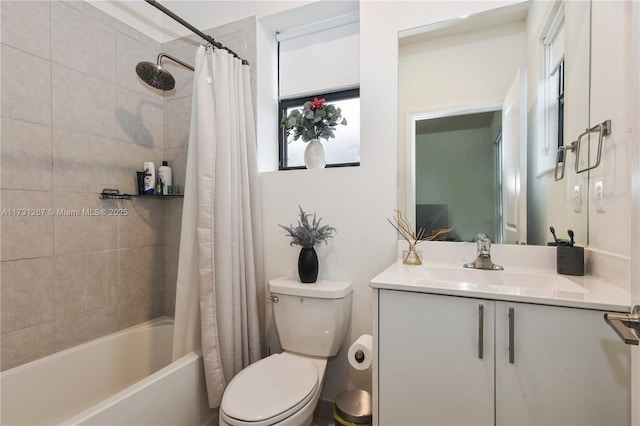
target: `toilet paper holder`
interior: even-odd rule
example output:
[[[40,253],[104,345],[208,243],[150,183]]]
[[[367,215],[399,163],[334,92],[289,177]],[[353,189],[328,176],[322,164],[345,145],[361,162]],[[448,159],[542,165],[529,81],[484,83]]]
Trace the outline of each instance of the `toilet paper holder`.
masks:
[[[348,360],[350,365],[357,370],[367,370],[371,367],[372,361],[373,341],[373,337],[367,334],[363,334],[349,347],[348,354]]]

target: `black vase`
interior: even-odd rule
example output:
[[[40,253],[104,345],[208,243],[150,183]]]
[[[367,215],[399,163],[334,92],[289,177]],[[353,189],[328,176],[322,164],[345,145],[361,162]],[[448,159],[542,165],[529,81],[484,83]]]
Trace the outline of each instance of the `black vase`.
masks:
[[[318,273],[318,260],[317,255],[315,250],[312,246],[311,248],[302,248],[299,255],[298,264],[298,269],[300,281],[303,283],[315,283],[317,279]]]

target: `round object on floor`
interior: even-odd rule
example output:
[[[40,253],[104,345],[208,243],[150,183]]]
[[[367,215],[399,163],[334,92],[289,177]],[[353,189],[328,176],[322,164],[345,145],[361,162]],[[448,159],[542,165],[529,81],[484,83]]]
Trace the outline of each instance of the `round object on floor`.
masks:
[[[341,425],[347,426],[358,425],[370,425],[372,422],[372,399],[371,394],[363,390],[351,390],[340,393],[336,398],[334,408],[334,419]]]

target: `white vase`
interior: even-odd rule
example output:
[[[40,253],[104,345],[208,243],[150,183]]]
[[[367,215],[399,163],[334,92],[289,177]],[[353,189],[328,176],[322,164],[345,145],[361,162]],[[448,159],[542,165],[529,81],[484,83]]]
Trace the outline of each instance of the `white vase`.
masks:
[[[325,159],[325,152],[322,143],[317,139],[311,139],[308,143],[304,153],[304,159],[305,165],[307,169],[319,169],[324,168],[326,164]]]

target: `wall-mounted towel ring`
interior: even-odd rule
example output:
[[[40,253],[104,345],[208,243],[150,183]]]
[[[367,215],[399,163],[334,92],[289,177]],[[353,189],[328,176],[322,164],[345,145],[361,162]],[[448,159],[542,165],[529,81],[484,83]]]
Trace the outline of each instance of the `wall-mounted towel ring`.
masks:
[[[575,151],[576,155],[576,159],[575,168],[576,173],[582,173],[589,170],[597,168],[599,166],[601,159],[601,154],[603,142],[603,138],[611,134],[611,120],[607,120],[591,128],[586,130],[586,132],[580,135],[577,141]],[[589,164],[584,168],[579,170],[579,162],[581,146],[581,139],[591,133],[595,133],[599,133],[597,152],[597,156],[595,164],[591,166]]]
[[[576,157],[575,162],[575,173],[580,173],[597,168],[600,164],[601,160],[601,156],[603,141],[603,137],[611,135],[611,120],[607,120],[599,124],[588,129],[578,137],[578,139],[567,146],[563,146],[558,149],[556,156],[556,160],[554,178],[556,182],[564,178],[566,161],[567,157],[565,153],[568,151],[575,152]],[[590,166],[587,161],[587,166],[581,169],[580,166],[580,152],[582,144],[582,139],[590,135],[592,133],[599,133],[597,151],[597,155],[595,163]]]

